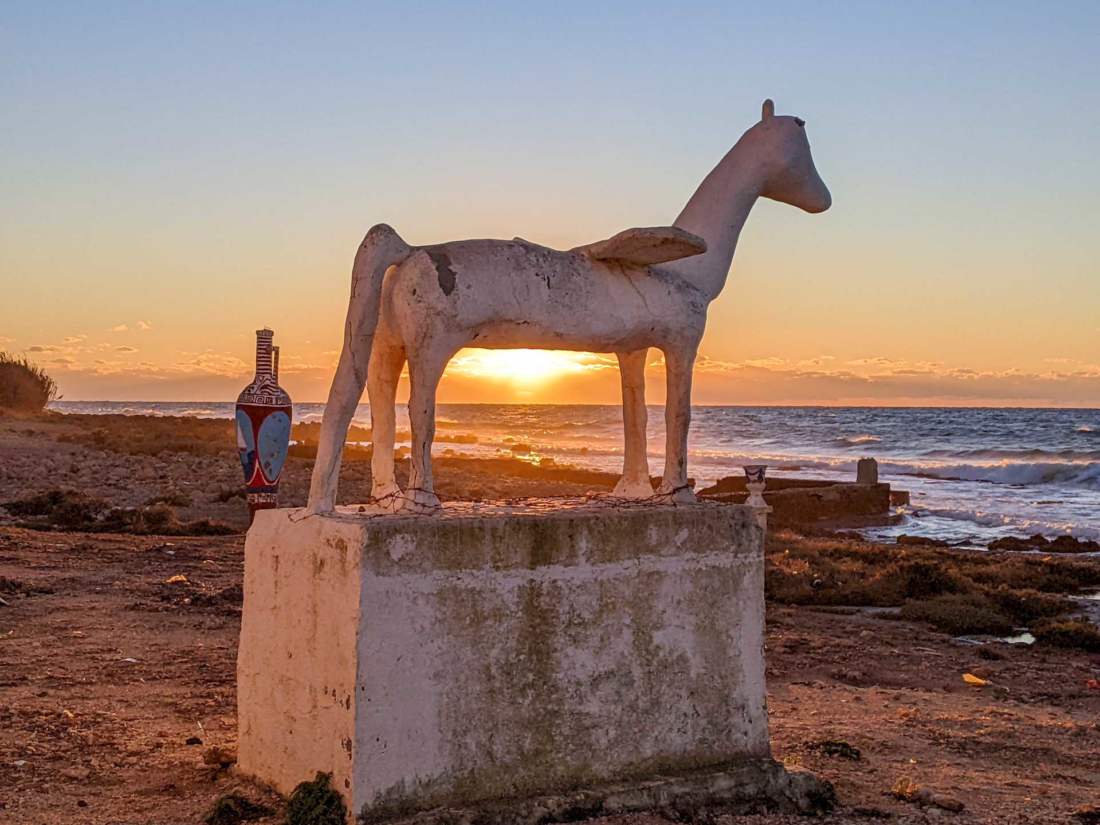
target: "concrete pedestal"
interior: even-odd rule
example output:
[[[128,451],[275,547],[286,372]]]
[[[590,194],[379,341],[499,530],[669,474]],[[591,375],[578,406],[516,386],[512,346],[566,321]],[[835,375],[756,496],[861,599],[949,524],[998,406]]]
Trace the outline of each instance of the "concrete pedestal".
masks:
[[[711,504],[653,507],[543,501],[524,506],[449,505],[441,517],[363,516],[348,508],[333,516],[303,518],[301,510],[260,511],[247,537],[244,608],[238,666],[239,768],[287,792],[319,771],[331,772],[354,814],[370,819],[390,818],[439,807],[463,807],[505,798],[528,799],[672,773],[710,775],[723,766],[737,766],[763,782],[777,782],[770,757],[764,683],[762,533],[748,507]]]

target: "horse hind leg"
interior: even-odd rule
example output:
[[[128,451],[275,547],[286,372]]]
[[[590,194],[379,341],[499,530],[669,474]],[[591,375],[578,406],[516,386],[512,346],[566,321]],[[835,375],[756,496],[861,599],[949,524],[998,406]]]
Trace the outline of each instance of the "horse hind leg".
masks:
[[[400,341],[391,335],[387,329],[380,328],[377,332],[368,370],[368,392],[372,424],[372,498],[396,503],[401,491],[396,482],[394,460],[396,397],[400,374],[405,362],[405,351]]]
[[[689,503],[695,501],[695,494],[688,485],[687,468],[687,448],[691,414],[691,398],[692,372],[696,353],[694,348],[675,349],[671,348],[665,351],[667,377],[666,406],[666,455],[664,472],[658,495],[674,503]]]
[[[428,344],[426,352],[411,354],[409,360],[410,382],[409,414],[411,429],[411,467],[408,487],[403,496],[402,509],[413,512],[434,512],[442,507],[434,491],[431,452],[435,429],[436,395],[438,384],[445,368],[457,348],[442,348],[437,345]]]

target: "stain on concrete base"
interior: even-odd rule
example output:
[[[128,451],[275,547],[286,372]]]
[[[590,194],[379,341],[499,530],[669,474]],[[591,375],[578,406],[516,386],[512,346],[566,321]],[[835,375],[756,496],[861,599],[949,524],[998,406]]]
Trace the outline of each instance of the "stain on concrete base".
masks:
[[[520,799],[491,800],[464,807],[444,807],[408,815],[392,810],[379,809],[366,813],[357,820],[362,825],[485,825],[540,825],[651,811],[673,822],[708,823],[723,815],[756,813],[761,811],[817,815],[828,813],[837,805],[832,784],[804,771],[789,771],[772,759],[753,759],[724,765],[713,769],[672,776],[656,776],[638,781],[603,785],[564,793]]]

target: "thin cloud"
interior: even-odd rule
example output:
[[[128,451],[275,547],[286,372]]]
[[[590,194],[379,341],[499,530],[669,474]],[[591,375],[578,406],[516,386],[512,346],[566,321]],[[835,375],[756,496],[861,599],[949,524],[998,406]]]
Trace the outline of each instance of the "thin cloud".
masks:
[[[115,352],[128,353],[134,353],[138,352],[137,348],[130,346],[123,345],[115,347]]]
[[[109,331],[117,333],[126,332],[129,328],[127,324],[123,323],[110,328]]]
[[[140,319],[137,323],[137,328],[143,331],[150,330],[153,328],[151,323]]]

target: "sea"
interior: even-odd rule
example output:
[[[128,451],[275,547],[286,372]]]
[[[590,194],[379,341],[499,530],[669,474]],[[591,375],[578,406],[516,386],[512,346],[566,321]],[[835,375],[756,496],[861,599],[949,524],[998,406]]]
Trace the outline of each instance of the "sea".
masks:
[[[698,490],[725,476],[741,474],[743,464],[766,464],[769,475],[854,481],[857,460],[867,456],[878,460],[881,480],[910,493],[911,505],[897,509],[897,523],[863,529],[868,538],[890,541],[900,534],[923,535],[979,549],[998,537],[1036,534],[1100,539],[1100,409],[775,407],[695,406],[689,439],[690,469]],[[439,404],[435,453],[480,456],[511,455],[530,462],[553,462],[618,472],[622,459],[621,407],[595,405]],[[233,418],[233,402],[61,402],[51,405],[61,413],[102,413]],[[650,472],[660,474],[663,464],[663,407],[649,407]],[[295,421],[320,421],[324,404],[296,404]],[[398,410],[398,435],[408,439],[408,413],[403,405]],[[369,405],[360,405],[354,422],[370,427]]]

